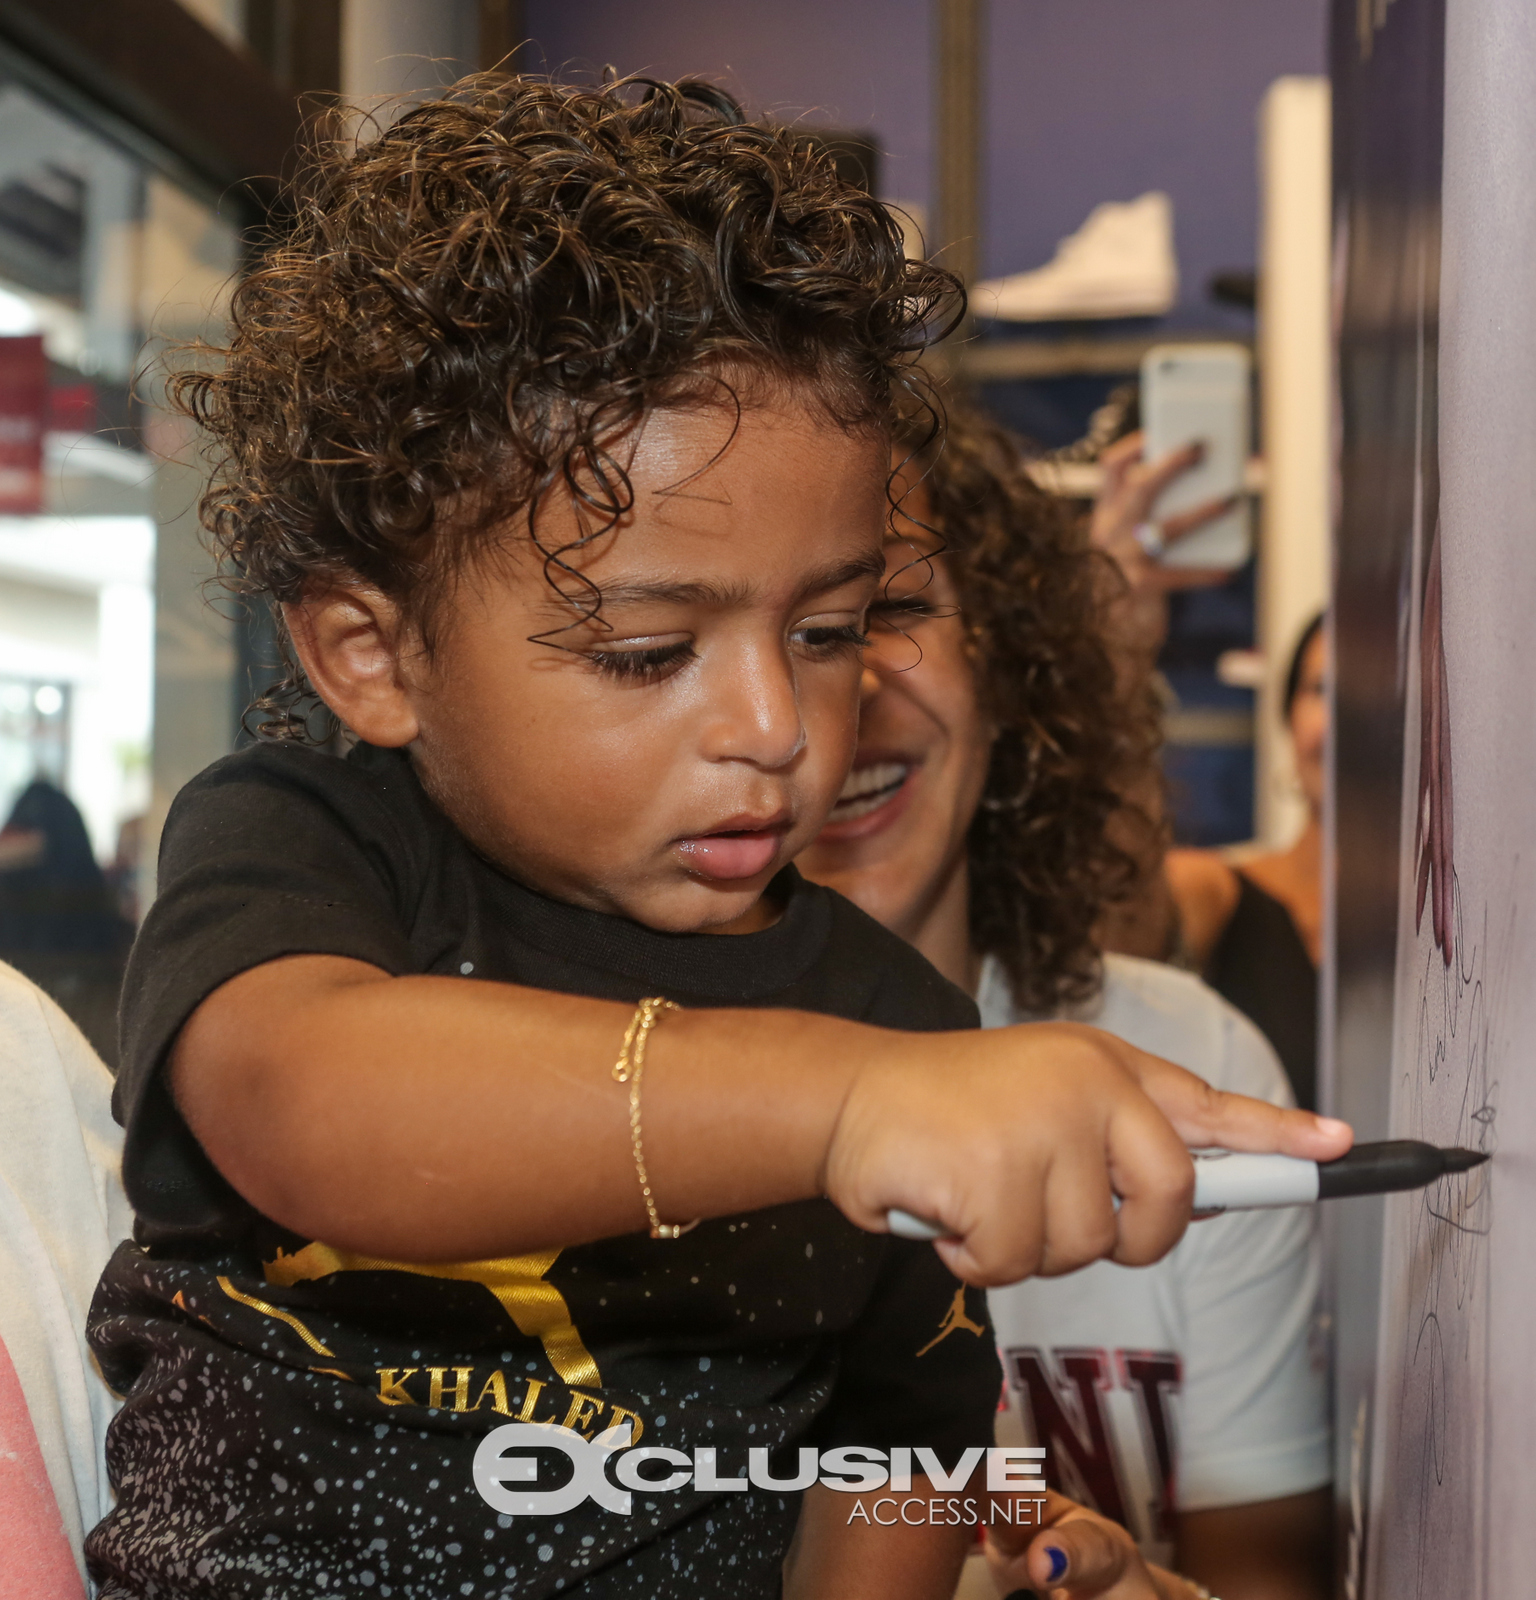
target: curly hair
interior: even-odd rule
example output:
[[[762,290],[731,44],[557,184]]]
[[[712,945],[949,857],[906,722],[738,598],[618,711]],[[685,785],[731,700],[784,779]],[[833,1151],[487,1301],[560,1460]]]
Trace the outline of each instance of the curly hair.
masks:
[[[1159,741],[1157,705],[1149,685],[1129,694],[1119,678],[1104,631],[1104,607],[1122,582],[1109,559],[1089,548],[1081,522],[1033,482],[1019,441],[964,401],[951,395],[943,441],[915,447],[971,647],[978,692],[996,730],[985,787],[967,838],[970,930],[973,948],[1000,961],[1020,1008],[1042,1014],[1092,995],[1101,977],[1094,927],[1105,907],[1133,890],[1144,865],[1135,834],[1157,835],[1160,824],[1131,800],[1154,774]]]
[[[731,98],[703,81],[628,80],[596,88],[487,73],[465,79],[358,146],[317,146],[292,194],[292,224],[235,290],[229,346],[172,378],[171,395],[210,439],[216,468],[202,511],[229,584],[239,592],[292,603],[317,581],[356,578],[398,601],[430,641],[432,607],[446,580],[519,514],[574,622],[599,614],[601,595],[539,537],[537,510],[544,492],[563,482],[586,513],[585,543],[611,528],[631,505],[630,481],[606,445],[649,409],[790,386],[844,428],[891,426],[893,396],[916,387],[915,356],[957,321],[964,295],[950,273],[905,257],[899,228],[878,201],[838,178],[831,156],[794,130],[749,124]],[[305,684],[289,653],[289,679],[265,704],[269,735],[305,737]]]

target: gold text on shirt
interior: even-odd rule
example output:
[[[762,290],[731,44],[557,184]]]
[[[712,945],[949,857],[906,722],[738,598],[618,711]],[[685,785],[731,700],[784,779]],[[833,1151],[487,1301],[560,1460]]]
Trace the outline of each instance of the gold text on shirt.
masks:
[[[337,1250],[316,1240],[291,1254],[279,1250],[276,1259],[262,1266],[267,1283],[283,1287],[348,1271],[399,1272],[439,1279],[479,1283],[493,1293],[522,1334],[539,1339],[554,1370],[565,1383],[599,1387],[602,1381],[596,1364],[580,1338],[562,1293],[545,1278],[559,1254],[558,1250],[513,1257],[464,1262],[411,1263],[379,1259]]]

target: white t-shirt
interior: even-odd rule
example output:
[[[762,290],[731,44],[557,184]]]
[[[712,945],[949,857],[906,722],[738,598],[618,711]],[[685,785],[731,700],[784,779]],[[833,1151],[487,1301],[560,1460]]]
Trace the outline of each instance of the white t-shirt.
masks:
[[[1033,1279],[988,1295],[1005,1373],[1007,1409],[999,1415],[999,1443],[1044,1443],[1052,1485],[1126,1524],[1152,1559],[1168,1559],[1171,1537],[1165,1510],[1197,1510],[1273,1499],[1321,1487],[1332,1479],[1326,1372],[1314,1326],[1319,1269],[1314,1207],[1232,1213],[1194,1224],[1167,1258],[1145,1269],[1100,1262],[1062,1279]],[[1291,1105],[1289,1084],[1272,1049],[1253,1025],[1197,978],[1162,964],[1110,955],[1100,996],[1070,1014],[1184,1066],[1218,1088]],[[1016,1011],[1000,966],[986,962],[978,995],[983,1027],[1035,1020]]]
[[[0,1496],[43,1517],[41,1498],[50,1486],[76,1568],[83,1578],[83,1536],[109,1510],[109,1490],[103,1459],[104,1433],[117,1404],[101,1378],[85,1342],[86,1315],[99,1277],[114,1246],[131,1232],[132,1217],[118,1177],[122,1133],[111,1119],[111,1076],[77,1029],[51,999],[15,970],[0,963],[0,1348],[0,1458],[16,1467],[11,1477],[0,1474]],[[42,1573],[52,1571],[44,1527],[35,1553],[38,1574],[30,1593],[44,1595]],[[18,1407],[6,1405],[16,1379],[34,1437],[29,1439]],[[48,1483],[39,1486],[26,1466],[40,1459]]]

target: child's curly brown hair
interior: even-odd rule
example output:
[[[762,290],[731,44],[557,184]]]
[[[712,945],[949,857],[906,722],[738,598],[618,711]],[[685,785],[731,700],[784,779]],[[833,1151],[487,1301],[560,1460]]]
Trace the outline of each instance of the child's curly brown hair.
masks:
[[[587,511],[591,539],[629,508],[630,483],[604,444],[654,406],[789,384],[845,427],[888,426],[893,393],[915,385],[914,356],[955,323],[964,297],[950,273],[905,257],[899,228],[880,203],[837,177],[832,158],[794,130],[751,125],[725,93],[702,81],[629,80],[591,89],[488,73],[466,79],[359,145],[317,148],[293,196],[293,223],[235,290],[230,345],[172,380],[173,399],[205,429],[218,460],[202,514],[237,591],[292,603],[318,580],[358,578],[406,606],[430,644],[431,601],[465,558],[521,515],[574,619],[596,614],[601,597],[538,538],[539,496],[563,480]],[[267,701],[264,733],[303,737],[305,684],[291,662],[288,682]]]
[[[1034,483],[1020,442],[964,399],[949,395],[943,442],[913,443],[970,644],[978,693],[997,731],[983,794],[968,833],[969,917],[973,948],[1000,961],[1019,1007],[1042,1014],[1090,996],[1099,982],[1100,960],[1094,929],[1107,905],[1132,892],[1151,855],[1160,855],[1161,823],[1137,798],[1160,793],[1156,762],[1160,741],[1158,706],[1149,681],[1128,689],[1105,634],[1106,606],[1123,585],[1110,559],[1090,548],[1080,519]]]

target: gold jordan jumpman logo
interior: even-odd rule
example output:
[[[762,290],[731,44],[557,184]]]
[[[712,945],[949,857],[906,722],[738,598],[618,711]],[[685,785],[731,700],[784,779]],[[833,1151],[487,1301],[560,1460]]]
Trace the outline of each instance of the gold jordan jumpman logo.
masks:
[[[971,1320],[966,1314],[965,1289],[962,1285],[957,1289],[953,1299],[940,1324],[939,1332],[929,1343],[916,1352],[917,1357],[923,1356],[950,1334],[962,1329],[983,1337],[986,1332],[985,1327]]]
[[[290,1255],[279,1249],[276,1259],[262,1265],[267,1283],[283,1287],[348,1271],[400,1272],[440,1279],[480,1283],[494,1295],[522,1334],[539,1339],[554,1370],[566,1384],[600,1388],[602,1382],[597,1365],[580,1338],[562,1293],[545,1278],[560,1252],[555,1250],[515,1257],[464,1262],[410,1263],[372,1258],[337,1250],[316,1240]]]

